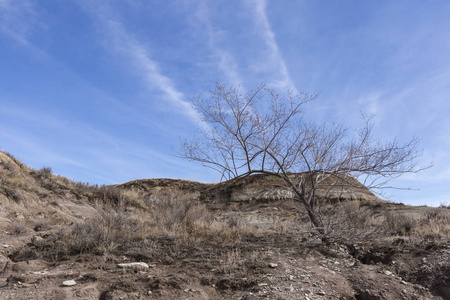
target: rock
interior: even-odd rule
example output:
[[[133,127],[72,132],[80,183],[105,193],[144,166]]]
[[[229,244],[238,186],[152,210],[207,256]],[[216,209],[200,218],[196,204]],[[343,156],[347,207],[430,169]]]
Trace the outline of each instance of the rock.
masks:
[[[62,284],[62,285],[67,287],[76,285],[76,284],[75,280],[66,280],[68,281],[64,281]]]
[[[13,226],[12,227],[12,223],[9,219],[1,217],[0,217],[0,230],[4,230],[9,231],[11,230]]]
[[[388,276],[391,276],[393,273],[389,271],[385,271],[384,274]]]
[[[6,257],[2,255],[0,255],[0,273],[4,271],[8,264],[10,260]]]
[[[278,266],[279,265],[275,263],[271,263],[268,265],[272,268],[277,268]]]
[[[145,271],[149,269],[149,265],[143,262],[134,262],[130,263],[124,263],[118,264],[118,267],[123,269],[135,271]]]
[[[41,242],[44,240],[42,237],[38,236],[34,236],[31,240],[34,244]]]

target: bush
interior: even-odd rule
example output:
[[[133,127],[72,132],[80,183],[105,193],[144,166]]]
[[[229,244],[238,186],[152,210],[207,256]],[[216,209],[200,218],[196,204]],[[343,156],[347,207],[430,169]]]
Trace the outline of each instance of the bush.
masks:
[[[373,212],[370,208],[361,206],[360,202],[344,202],[328,206],[322,210],[321,216],[324,227],[323,234],[326,240],[330,242],[343,242],[345,243],[358,241],[359,242],[373,238],[375,235],[379,234],[381,229],[379,225],[376,221]]]
[[[418,221],[414,218],[406,215],[388,211],[384,213],[385,223],[385,227],[391,234],[407,235],[411,234],[414,228],[418,225]]]
[[[204,205],[199,204],[192,200],[188,199],[177,198],[173,197],[163,197],[152,200],[150,208],[150,218],[154,223],[154,225],[166,231],[174,232],[185,231],[192,231],[194,227],[195,222],[208,219],[209,215]]]
[[[28,229],[24,224],[19,222],[15,222],[14,224],[13,222],[13,228],[11,232],[11,236],[12,235],[16,236],[21,235],[27,232],[28,230]]]
[[[100,254],[113,251],[128,244],[131,238],[132,233],[137,229],[135,223],[131,221],[128,215],[122,210],[109,207],[104,207],[100,206],[96,208],[98,212],[85,222],[78,222],[73,225],[65,236],[69,252],[74,253],[92,252]]]

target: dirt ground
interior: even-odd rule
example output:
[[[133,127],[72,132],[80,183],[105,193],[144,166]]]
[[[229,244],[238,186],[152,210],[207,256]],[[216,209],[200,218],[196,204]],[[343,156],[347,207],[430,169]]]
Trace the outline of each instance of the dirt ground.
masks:
[[[430,242],[412,246],[403,238],[392,239],[390,243],[374,241],[350,245],[325,245],[318,241],[299,241],[294,236],[281,233],[244,239],[234,244],[198,243],[190,245],[179,245],[162,236],[155,239],[153,246],[160,254],[146,257],[145,253],[129,251],[120,256],[109,254],[96,255],[91,253],[62,257],[49,257],[40,253],[39,242],[61,229],[55,227],[51,229],[14,236],[4,231],[0,232],[0,299],[450,299],[450,242]],[[240,205],[227,209],[228,214],[241,212],[254,221],[259,214],[260,219],[273,220],[275,211],[277,216],[292,214],[292,207],[278,202],[244,208]],[[145,262],[150,267],[140,270],[126,270],[119,268],[118,263]],[[64,287],[63,282],[74,279],[76,285]],[[416,208],[413,213],[421,213]],[[278,206],[277,210],[269,209]]]

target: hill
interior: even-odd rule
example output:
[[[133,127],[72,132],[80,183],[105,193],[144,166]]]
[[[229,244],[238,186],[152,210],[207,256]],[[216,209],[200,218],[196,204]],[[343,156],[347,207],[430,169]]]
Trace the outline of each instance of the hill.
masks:
[[[324,244],[310,225],[305,211],[276,180],[262,176],[250,177],[243,181],[207,184],[183,180],[163,179],[138,180],[114,186],[97,186],[74,182],[62,176],[54,175],[48,167],[37,170],[28,167],[8,153],[0,152],[0,299],[450,299],[450,208],[413,207],[381,200],[357,182],[349,189],[322,192],[321,216],[326,222],[330,244]]]

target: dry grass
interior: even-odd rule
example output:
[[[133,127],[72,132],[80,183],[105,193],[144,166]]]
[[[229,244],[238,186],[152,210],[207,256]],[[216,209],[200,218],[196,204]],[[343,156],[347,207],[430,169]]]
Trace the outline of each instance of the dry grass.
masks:
[[[410,214],[387,211],[383,213],[384,221],[384,228],[388,236],[405,236],[411,244],[419,244],[425,242],[433,242],[444,241],[450,239],[450,213],[444,210],[437,208],[429,208],[429,210],[421,214],[416,214],[412,215]]]
[[[279,220],[265,227],[257,226],[248,222],[237,213],[228,214],[226,218],[218,218],[204,205],[177,192],[173,194],[152,195],[141,202],[148,208],[144,210],[130,209],[129,202],[123,198],[116,198],[121,202],[96,202],[96,214],[74,224],[59,237],[59,241],[63,243],[64,252],[72,254],[81,253],[91,253],[104,255],[111,254],[118,255],[126,253],[131,255],[167,259],[166,254],[177,256],[189,247],[197,245],[213,245],[233,248],[220,258],[222,271],[240,268],[249,262],[247,252],[244,259],[240,249],[233,247],[253,238],[264,238],[268,236],[288,236],[300,241],[319,237],[316,229],[312,229],[306,220]],[[376,239],[387,239],[399,235],[408,237],[411,242],[417,243],[425,239],[438,239],[450,236],[449,214],[433,210],[419,217],[384,210],[382,215],[376,213],[371,207],[355,201],[326,206],[321,209],[321,216],[325,226],[325,236],[329,242],[345,244],[370,241]],[[57,249],[62,250],[60,244]]]
[[[76,222],[68,228],[58,233],[55,237],[60,243],[52,243],[57,246],[51,250],[52,244],[42,245],[54,258],[56,250],[70,255],[75,254],[92,253],[100,255],[113,254],[119,255],[126,252],[141,253],[147,255],[161,255],[168,249],[162,250],[162,244],[169,245],[172,253],[194,244],[210,243],[223,244],[233,244],[239,241],[243,236],[254,234],[248,227],[241,225],[231,225],[227,222],[214,220],[210,212],[206,209],[205,205],[191,199],[185,199],[180,195],[174,195],[165,198],[153,196],[145,201],[149,210],[130,210],[123,199],[121,203],[111,202],[106,203],[98,201],[96,205],[96,213],[85,220]]]
[[[450,236],[450,215],[449,213],[437,210],[430,210],[430,212],[428,213],[419,220],[420,225],[415,228],[413,232],[414,236],[417,236],[426,239],[436,240],[443,239],[448,239]]]
[[[395,235],[407,235],[411,234],[414,228],[419,225],[419,220],[415,217],[410,216],[396,212],[386,211],[384,214],[384,220],[385,218],[384,227],[388,233]]]
[[[360,201],[353,201],[338,203],[321,208],[319,214],[324,225],[324,233],[319,236],[330,242],[351,243],[356,241],[360,242],[369,240],[381,235],[381,225],[373,210],[366,206],[363,206]],[[313,228],[313,232],[317,234],[317,228]]]
[[[96,208],[95,212],[83,219],[78,216],[73,216],[77,221],[54,234],[50,234],[36,244],[37,250],[55,261],[74,254],[92,253],[101,257],[126,255],[137,259],[146,258],[167,262],[186,256],[193,249],[215,249],[211,259],[218,263],[216,267],[222,275],[234,274],[257,266],[264,254],[251,247],[252,243],[261,244],[265,243],[281,248],[287,243],[298,245],[323,238],[316,229],[312,228],[304,211],[294,205],[283,211],[268,203],[264,207],[254,203],[242,203],[243,211],[237,204],[233,210],[228,210],[226,203],[201,203],[195,188],[185,192],[173,181],[166,181],[167,185],[160,189],[154,187],[150,194],[143,185],[140,190],[115,186],[100,186],[74,182],[55,174],[47,167],[35,171],[13,158],[7,159],[0,157],[0,192],[8,198],[5,203],[13,207],[27,207],[31,203],[37,206],[43,203],[59,209],[64,206],[58,201],[70,199],[73,203]],[[377,201],[363,203],[358,200],[320,206],[320,213],[324,226],[324,235],[328,241],[343,244],[388,240],[401,236],[413,245],[426,241],[438,241],[450,238],[450,213],[447,206],[439,208],[425,208],[419,213],[410,214],[404,206],[396,206],[387,202]],[[13,223],[12,235],[21,235],[32,230],[43,231],[59,226],[57,221],[36,220],[29,216],[21,223]],[[250,219],[256,215],[266,218],[263,223]],[[191,183],[182,183],[192,187]]]
[[[11,235],[17,236],[20,235],[27,233],[28,229],[26,225],[20,222],[14,222],[13,225],[11,233]]]

